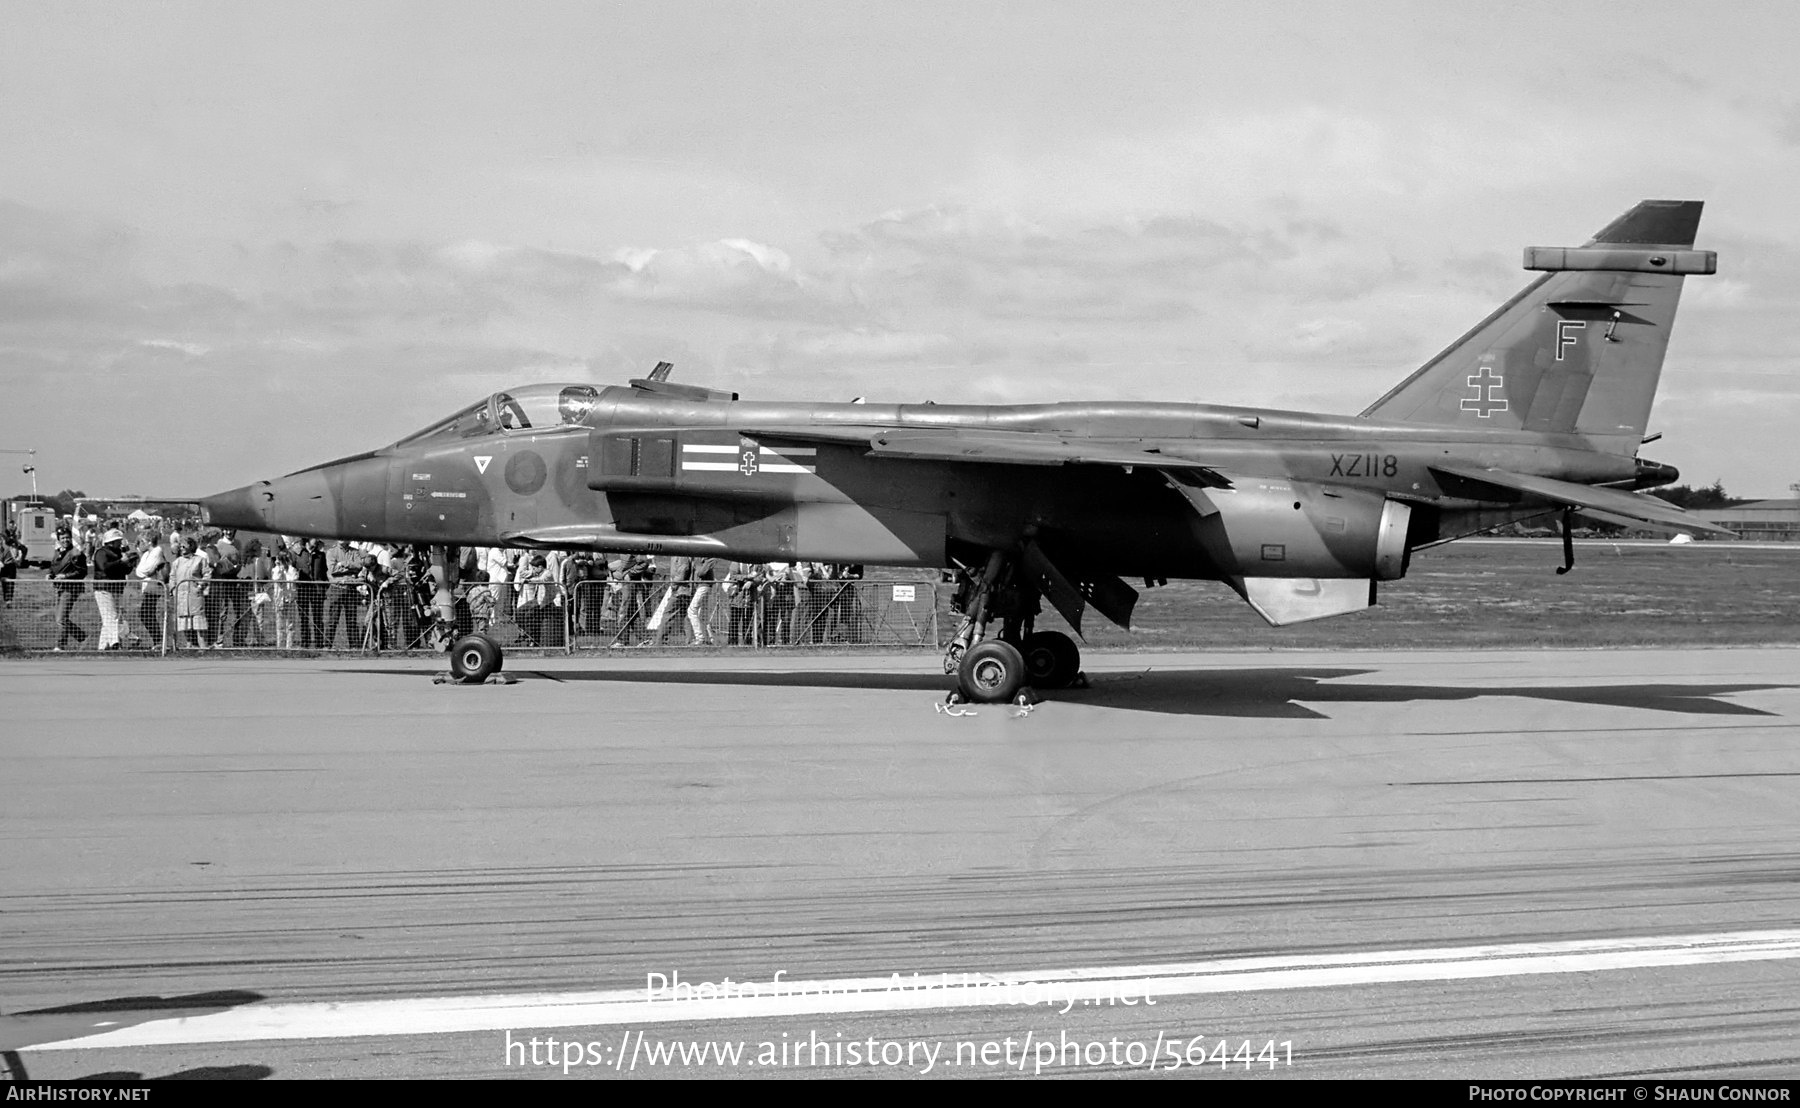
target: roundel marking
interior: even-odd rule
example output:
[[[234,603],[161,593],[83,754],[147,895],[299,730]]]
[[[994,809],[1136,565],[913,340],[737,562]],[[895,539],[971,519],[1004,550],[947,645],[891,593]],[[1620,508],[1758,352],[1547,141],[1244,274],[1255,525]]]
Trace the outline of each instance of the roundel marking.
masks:
[[[518,495],[531,495],[540,490],[546,481],[547,471],[542,457],[533,451],[525,450],[511,454],[505,465],[504,478],[508,487]]]

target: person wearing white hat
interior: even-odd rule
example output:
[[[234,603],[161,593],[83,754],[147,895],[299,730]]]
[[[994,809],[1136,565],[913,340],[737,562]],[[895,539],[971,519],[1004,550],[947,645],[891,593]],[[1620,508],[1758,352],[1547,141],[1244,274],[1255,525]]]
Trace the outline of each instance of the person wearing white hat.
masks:
[[[121,649],[121,637],[125,630],[121,607],[125,579],[133,568],[123,549],[124,535],[118,528],[105,531],[94,557],[94,596],[101,620],[101,631],[96,648],[102,651]]]

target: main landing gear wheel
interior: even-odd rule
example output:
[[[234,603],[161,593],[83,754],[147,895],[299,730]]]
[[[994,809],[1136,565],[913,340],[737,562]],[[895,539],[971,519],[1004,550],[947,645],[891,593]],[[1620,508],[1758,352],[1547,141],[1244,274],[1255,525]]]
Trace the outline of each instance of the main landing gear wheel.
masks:
[[[1028,684],[1038,689],[1059,689],[1068,687],[1080,671],[1080,654],[1078,646],[1068,636],[1056,631],[1039,631],[1026,636],[1020,646],[1026,668]]]
[[[481,684],[502,668],[503,656],[500,647],[490,638],[482,634],[470,634],[459,639],[452,645],[450,653],[450,671],[455,680],[465,684]]]
[[[1005,641],[989,640],[974,645],[964,653],[958,671],[959,689],[968,700],[977,703],[1004,703],[1012,701],[1027,683],[1025,660],[1018,649]]]

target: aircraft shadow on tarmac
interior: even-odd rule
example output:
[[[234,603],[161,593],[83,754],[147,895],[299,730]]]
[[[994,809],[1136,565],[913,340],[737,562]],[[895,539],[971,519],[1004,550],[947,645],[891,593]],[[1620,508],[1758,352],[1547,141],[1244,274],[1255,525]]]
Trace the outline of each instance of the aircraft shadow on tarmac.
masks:
[[[1268,667],[1249,669],[1148,669],[1139,673],[1106,673],[1091,678],[1091,688],[1049,691],[1044,700],[1177,715],[1285,719],[1330,719],[1307,704],[1365,704],[1470,701],[1483,697],[1516,697],[1571,704],[1635,708],[1692,715],[1773,716],[1777,714],[1722,698],[1744,693],[1800,687],[1781,684],[1670,684],[1658,681],[1603,685],[1448,686],[1333,682],[1377,672],[1369,669]],[[850,671],[696,671],[633,669],[593,669],[589,670],[508,670],[520,678],[556,681],[775,687],[793,689],[860,689],[945,693],[951,680],[939,675]],[[420,671],[338,670],[419,677]]]
[[[171,997],[151,996],[123,997],[20,1012],[0,1017],[0,1057],[16,1082],[29,1079],[20,1052],[32,1046],[107,1033],[157,1020],[189,1018],[216,1013],[265,999],[261,994],[245,990],[225,990]],[[178,1079],[257,1079],[273,1075],[273,1069],[260,1065],[239,1065],[223,1067],[205,1067],[163,1076]],[[146,1076],[134,1070],[85,1075],[81,1080],[142,1080]]]
[[[1770,684],[1672,685],[1658,682],[1604,685],[1451,687],[1403,684],[1331,683],[1336,679],[1366,675],[1370,669],[1265,669],[1221,671],[1175,670],[1109,675],[1096,679],[1089,690],[1074,690],[1057,695],[1075,703],[1179,714],[1243,717],[1310,719],[1331,718],[1308,705],[1340,703],[1368,704],[1469,701],[1485,697],[1516,697],[1571,704],[1636,708],[1695,715],[1735,715],[1770,716],[1774,713],[1721,699],[1739,693],[1796,687]]]

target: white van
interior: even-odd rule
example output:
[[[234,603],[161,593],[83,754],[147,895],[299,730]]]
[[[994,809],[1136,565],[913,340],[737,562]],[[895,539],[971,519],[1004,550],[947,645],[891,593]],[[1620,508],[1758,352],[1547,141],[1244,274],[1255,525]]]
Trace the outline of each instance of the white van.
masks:
[[[59,519],[54,509],[47,505],[7,502],[7,525],[16,528],[20,541],[26,548],[25,565],[48,565],[54,554],[54,538]]]

